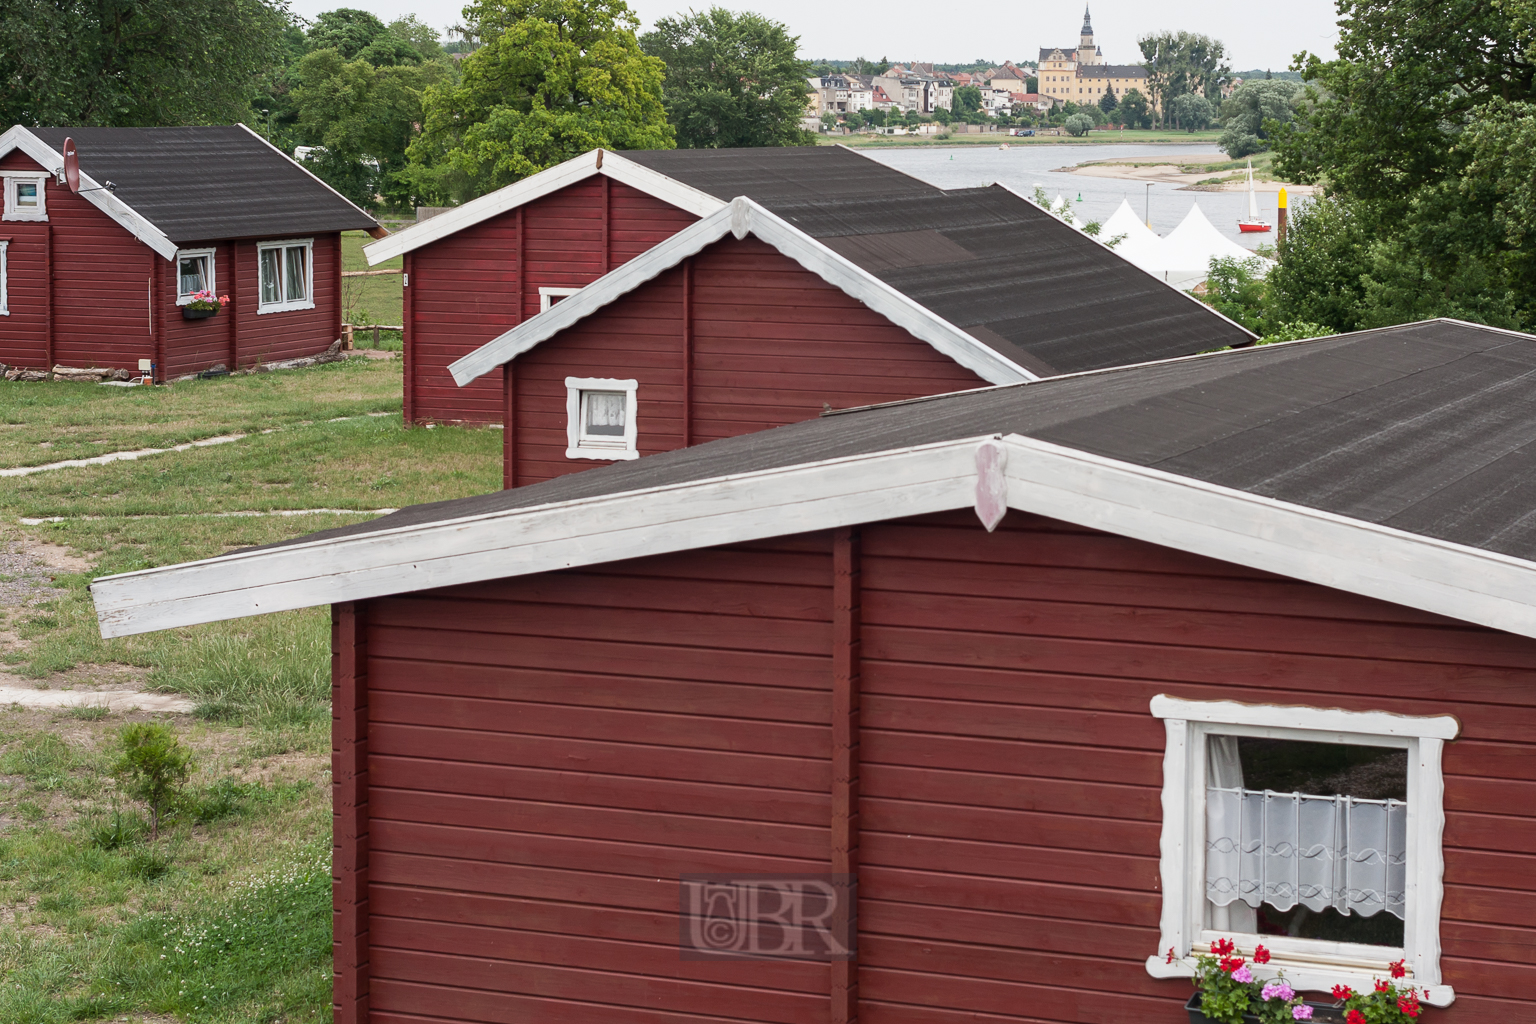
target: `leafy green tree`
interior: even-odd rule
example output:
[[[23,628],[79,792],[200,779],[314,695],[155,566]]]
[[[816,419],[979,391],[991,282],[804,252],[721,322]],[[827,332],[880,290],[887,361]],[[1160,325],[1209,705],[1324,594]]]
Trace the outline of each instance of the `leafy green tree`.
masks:
[[[970,86],[963,86],[953,90],[952,99],[952,108],[954,112],[959,113],[975,112],[980,110],[982,101],[980,87]]]
[[[1152,114],[1146,99],[1139,90],[1133,88],[1126,91],[1120,102],[1116,116],[1119,122],[1128,126],[1146,129],[1152,126]]]
[[[1026,81],[1026,92],[1035,93],[1039,93],[1039,84],[1037,76],[1030,76]]]
[[[158,822],[161,814],[176,797],[190,775],[193,765],[193,754],[181,745],[174,731],[166,724],[150,722],[126,725],[119,734],[120,754],[111,770],[122,788],[130,796],[148,805],[151,813],[152,840],[158,839]]]
[[[258,79],[280,64],[289,15],[280,0],[6,0],[0,8],[0,118],[4,124],[130,126],[225,124],[250,117],[249,101],[258,88]]]
[[[1202,95],[1195,93],[1185,93],[1175,97],[1169,104],[1169,115],[1176,126],[1190,132],[1208,128],[1214,120],[1215,111],[1211,103]]]
[[[599,146],[615,149],[672,148],[676,134],[667,120],[662,98],[663,62],[642,52],[634,32],[638,22],[623,0],[479,0],[464,9],[474,36],[487,41],[462,62],[461,82],[430,88],[424,101],[424,131],[409,147],[411,183],[425,194],[462,200],[475,197]]]
[[[1219,145],[1234,160],[1269,149],[1270,141],[1266,123],[1284,125],[1290,121],[1294,112],[1294,104],[1300,99],[1303,89],[1299,83],[1274,79],[1264,80],[1257,79],[1243,83],[1221,106],[1221,119],[1224,129]]]
[[[338,51],[344,60],[354,60],[380,36],[384,35],[387,30],[383,22],[371,13],[357,9],[340,8],[319,14],[307,34],[307,50],[332,49]]]
[[[1219,101],[1222,88],[1231,81],[1232,71],[1226,61],[1224,44],[1206,36],[1187,32],[1161,32],[1142,37],[1138,41],[1148,73],[1147,86],[1152,106],[1162,113],[1165,122],[1169,114],[1171,102],[1180,95],[1191,93],[1202,96],[1213,104]]]
[[[799,125],[806,106],[806,79],[811,67],[796,56],[798,37],[790,35],[784,25],[753,13],[738,14],[716,6],[707,11],[658,20],[654,30],[639,38],[643,52],[666,63],[663,93],[668,117],[676,132],[678,146],[685,148],[726,148],[803,145],[811,138]]]
[[[820,116],[820,120],[825,129],[829,131],[834,130],[838,124],[838,115],[832,112],[828,112]]]
[[[1079,112],[1069,115],[1064,122],[1064,126],[1071,135],[1080,137],[1085,135],[1095,126],[1093,120],[1088,114]]]
[[[387,31],[393,36],[408,43],[415,49],[422,60],[435,60],[444,55],[440,34],[437,30],[422,22],[414,15],[407,15],[388,24]]]
[[[1446,315],[1504,326],[1527,325],[1536,314],[1536,253],[1518,222],[1531,167],[1526,140],[1536,136],[1536,63],[1530,50],[1536,31],[1530,0],[1494,4],[1476,0],[1356,0],[1342,7],[1336,60],[1302,54],[1297,63],[1309,91],[1288,124],[1272,122],[1277,174],[1291,180],[1325,183],[1327,197],[1292,219],[1309,230],[1288,240],[1273,284],[1276,306],[1303,310],[1314,301],[1302,291],[1325,283],[1333,317],[1295,317],[1347,329]]]
[[[1119,101],[1114,94],[1112,87],[1106,87],[1104,94],[1099,98],[1098,105],[1099,109],[1107,116],[1113,115],[1117,110],[1119,105]]]
[[[1211,260],[1202,300],[1230,319],[1260,335],[1265,332],[1267,307],[1266,283],[1263,278],[1262,264],[1258,258],[1240,259],[1222,257]]]

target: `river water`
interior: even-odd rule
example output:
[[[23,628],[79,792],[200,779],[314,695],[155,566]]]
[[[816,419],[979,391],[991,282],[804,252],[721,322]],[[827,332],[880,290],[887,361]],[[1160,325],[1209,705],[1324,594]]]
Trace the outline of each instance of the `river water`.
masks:
[[[1154,231],[1164,236],[1179,224],[1195,202],[1216,228],[1249,249],[1274,242],[1274,233],[1241,234],[1235,222],[1247,212],[1247,192],[1183,192],[1177,184],[1143,182],[1065,173],[1055,169],[1090,162],[1126,157],[1177,160],[1189,154],[1213,155],[1212,163],[1222,156],[1210,145],[1014,144],[1008,150],[976,144],[963,147],[862,150],[863,154],[942,188],[968,188],[1000,183],[1028,196],[1039,183],[1053,202],[1058,194],[1068,199],[1081,222],[1104,221],[1127,199],[1141,220],[1149,219]],[[1274,223],[1278,196],[1262,193],[1257,196],[1260,216]]]

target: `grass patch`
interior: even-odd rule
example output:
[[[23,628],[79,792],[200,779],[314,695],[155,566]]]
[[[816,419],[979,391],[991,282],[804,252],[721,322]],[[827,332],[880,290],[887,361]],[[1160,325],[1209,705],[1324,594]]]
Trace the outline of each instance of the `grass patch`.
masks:
[[[343,321],[355,325],[386,324],[400,326],[403,318],[403,278],[398,274],[364,277],[344,277],[342,281]],[[342,234],[343,271],[403,269],[403,258],[398,256],[370,268],[362,251],[363,245],[372,240],[363,232],[355,231]],[[384,335],[378,347],[399,351],[401,347],[398,333]],[[360,347],[373,347],[371,331],[366,337],[359,331],[354,342]]]

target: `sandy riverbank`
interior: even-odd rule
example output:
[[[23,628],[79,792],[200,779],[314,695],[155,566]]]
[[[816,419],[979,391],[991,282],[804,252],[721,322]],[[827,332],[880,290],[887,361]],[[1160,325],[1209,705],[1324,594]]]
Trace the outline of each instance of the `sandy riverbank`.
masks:
[[[1173,184],[1194,191],[1222,191],[1235,192],[1246,191],[1246,180],[1231,180],[1216,184],[1200,184],[1214,177],[1225,177],[1233,172],[1214,173],[1207,171],[1187,172],[1182,168],[1203,163],[1213,164],[1227,162],[1228,158],[1218,150],[1207,154],[1188,154],[1182,164],[1147,164],[1144,158],[1095,162],[1056,169],[1062,172],[1094,177]],[[1290,195],[1304,196],[1316,193],[1316,186],[1256,180],[1253,187],[1257,193],[1277,193],[1283,186]]]

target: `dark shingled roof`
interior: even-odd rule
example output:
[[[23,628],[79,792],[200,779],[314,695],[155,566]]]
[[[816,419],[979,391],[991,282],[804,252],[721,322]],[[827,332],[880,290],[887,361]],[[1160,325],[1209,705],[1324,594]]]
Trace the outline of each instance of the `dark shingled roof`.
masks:
[[[981,188],[776,206],[775,213],[904,294],[1037,375],[1047,376],[1169,358],[1252,342],[1251,335],[1202,304],[1180,293],[1003,186]]]
[[[814,420],[586,471],[517,489],[401,510],[376,521],[317,533],[279,546],[515,509],[997,433],[1016,433],[1099,455],[1433,538],[1536,561],[1536,337],[1441,320],[1297,343],[1264,347],[841,412]]]
[[[1137,77],[1144,78],[1148,76],[1148,71],[1144,66],[1136,65],[1083,65],[1078,68],[1079,76],[1085,78],[1132,78]]]
[[[838,145],[776,148],[624,151],[621,156],[727,202],[743,195],[770,209],[786,203],[860,196],[888,196],[940,193],[938,188],[877,161]]]
[[[74,138],[82,171],[100,183],[110,180],[117,186],[114,194],[176,243],[243,238],[269,238],[378,227],[377,222],[244,127],[236,126],[152,128],[50,127],[28,129],[58,153],[66,136]]]

